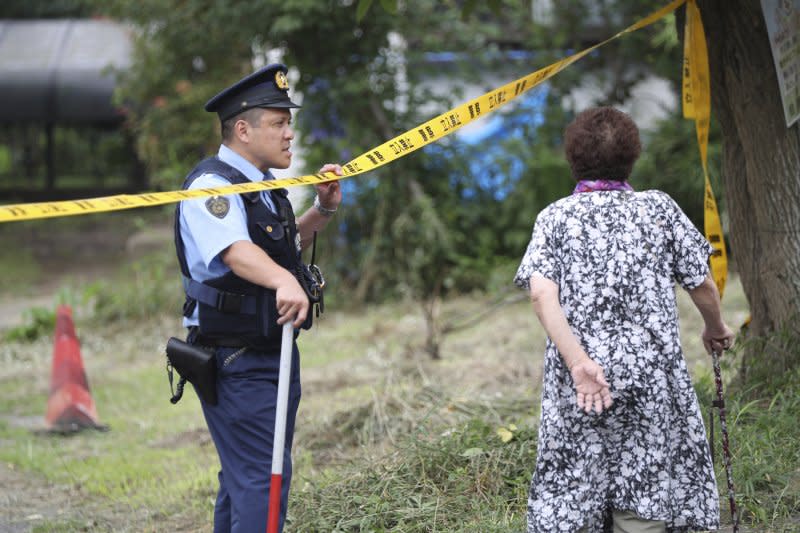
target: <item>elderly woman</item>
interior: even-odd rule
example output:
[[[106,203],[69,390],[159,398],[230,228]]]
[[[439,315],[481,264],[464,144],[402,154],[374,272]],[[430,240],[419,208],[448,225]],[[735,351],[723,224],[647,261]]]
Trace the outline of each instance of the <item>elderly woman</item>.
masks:
[[[528,502],[528,532],[670,532],[717,529],[719,525],[718,495],[702,418],[680,345],[674,282],[686,289],[706,324],[701,338],[707,351],[728,349],[734,335],[721,316],[719,295],[706,264],[712,248],[668,194],[655,190],[636,192],[626,181],[641,151],[638,129],[630,117],[614,108],[600,107],[581,112],[565,130],[565,151],[577,185],[572,195],[556,201],[538,214],[529,246],[513,281],[530,292],[534,310],[547,335],[538,456]]]

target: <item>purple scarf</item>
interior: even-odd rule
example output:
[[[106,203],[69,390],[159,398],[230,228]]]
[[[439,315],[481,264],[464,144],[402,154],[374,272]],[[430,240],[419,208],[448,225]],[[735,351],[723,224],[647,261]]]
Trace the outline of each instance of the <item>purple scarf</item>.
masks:
[[[578,182],[572,194],[597,191],[632,191],[634,190],[630,184],[626,181],[606,180],[600,179],[602,180],[582,180]]]

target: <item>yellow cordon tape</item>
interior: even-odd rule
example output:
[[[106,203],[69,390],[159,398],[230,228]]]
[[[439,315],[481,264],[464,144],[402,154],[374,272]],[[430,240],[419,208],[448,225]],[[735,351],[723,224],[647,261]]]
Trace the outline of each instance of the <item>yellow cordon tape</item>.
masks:
[[[388,141],[360,155],[343,166],[343,177],[331,173],[307,175],[298,177],[213,188],[112,196],[80,200],[21,204],[0,206],[0,222],[18,221],[113,211],[173,203],[188,199],[242,193],[334,181],[364,173],[385,165],[444,137],[477,119],[498,109],[557,73],[597,48],[606,44],[625,34],[647,26],[675,10],[687,0],[675,0],[666,6],[602,42],[471,100],[395,137]]]
[[[727,256],[720,219],[716,202],[709,178],[707,163],[707,153],[710,118],[710,78],[705,34],[700,13],[695,0],[688,0],[686,14],[684,45],[683,96],[683,117],[695,120],[697,137],[705,181],[704,206],[704,226],[705,236],[714,249],[710,261],[711,273],[721,296],[724,292],[727,275]]]
[[[708,64],[704,33],[695,0],[676,0],[604,41],[484,94],[433,118],[360,155],[343,165],[343,176],[338,176],[332,173],[306,175],[298,177],[249,183],[213,188],[111,196],[88,199],[0,206],[0,222],[19,221],[114,211],[174,203],[184,200],[220,195],[236,194],[334,181],[365,173],[387,164],[438,140],[509,103],[596,49],[624,35],[646,27],[669,14],[688,1],[685,45],[683,99],[684,117],[695,119],[706,182],[705,221],[706,236],[715,248],[712,264],[712,271],[721,293],[724,287],[726,268],[725,249],[716,204],[707,173],[706,157],[710,111]]]

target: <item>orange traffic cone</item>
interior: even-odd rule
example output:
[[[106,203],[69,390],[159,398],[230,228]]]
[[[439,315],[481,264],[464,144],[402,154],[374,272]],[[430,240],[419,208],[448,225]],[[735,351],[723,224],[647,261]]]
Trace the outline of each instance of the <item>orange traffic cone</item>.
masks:
[[[64,305],[57,307],[50,392],[45,420],[48,430],[59,432],[73,432],[84,428],[107,429],[99,424],[95,405],[89,392],[89,388],[80,353],[80,345],[75,333],[71,307]]]

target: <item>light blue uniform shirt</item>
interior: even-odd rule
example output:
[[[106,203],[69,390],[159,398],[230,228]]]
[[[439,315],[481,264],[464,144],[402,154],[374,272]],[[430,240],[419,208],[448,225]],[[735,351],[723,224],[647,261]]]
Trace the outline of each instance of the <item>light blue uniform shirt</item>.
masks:
[[[180,216],[180,229],[185,249],[185,255],[191,278],[198,281],[202,281],[220,276],[230,271],[218,255],[236,241],[251,241],[248,231],[246,213],[243,200],[239,194],[225,196],[230,203],[228,213],[221,219],[211,213],[206,206],[208,197],[181,201]],[[217,155],[219,159],[235,168],[251,181],[255,182],[274,178],[268,173],[266,177],[260,170],[240,155],[226,146],[221,144]],[[215,188],[231,185],[226,179],[215,174],[206,173],[195,179],[189,189]],[[192,316],[183,318],[184,326],[198,325],[197,311],[196,307]],[[263,191],[261,197],[270,210],[275,212],[275,207],[267,190]]]

